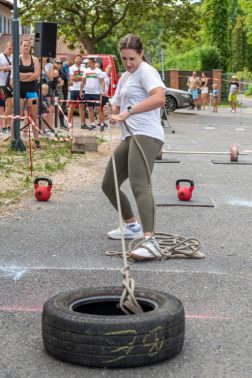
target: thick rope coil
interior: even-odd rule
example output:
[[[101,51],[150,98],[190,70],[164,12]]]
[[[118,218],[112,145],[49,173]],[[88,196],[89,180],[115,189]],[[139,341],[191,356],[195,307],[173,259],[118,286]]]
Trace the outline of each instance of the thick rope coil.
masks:
[[[185,238],[181,236],[172,234],[164,233],[156,233],[154,237],[158,240],[159,246],[158,250],[161,255],[157,255],[145,245],[142,244],[147,240],[144,238],[137,238],[131,241],[128,249],[126,253],[128,259],[131,253],[139,247],[147,249],[155,258],[155,259],[162,260],[174,258],[203,258],[206,256],[198,250],[202,247],[200,241],[196,238]],[[108,256],[116,256],[123,257],[122,252],[112,251],[107,251],[106,254]],[[132,245],[140,240],[143,240],[135,246]]]

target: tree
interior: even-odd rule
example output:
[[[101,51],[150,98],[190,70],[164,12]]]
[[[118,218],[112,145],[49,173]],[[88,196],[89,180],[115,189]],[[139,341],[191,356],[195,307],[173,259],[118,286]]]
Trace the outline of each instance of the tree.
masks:
[[[242,71],[244,67],[243,50],[243,33],[242,22],[240,17],[238,17],[237,20],[236,25],[232,33],[232,55],[231,68],[233,72],[240,71]]]
[[[65,42],[69,43],[69,48],[73,48],[76,42],[89,53],[95,53],[95,45],[107,37],[116,36],[117,39],[131,32],[136,32],[141,22],[147,22],[151,18],[158,20],[163,30],[161,38],[165,41],[173,38],[175,43],[179,44],[182,38],[189,35],[193,35],[196,31],[200,29],[200,19],[193,5],[187,0],[182,0],[178,3],[173,0],[130,0],[126,1],[120,0],[94,0],[91,2],[87,0],[78,1],[74,0],[21,0],[22,7],[19,10],[22,24],[31,24],[31,20],[38,21],[57,22],[59,35],[65,35]]]
[[[205,10],[208,16],[208,19],[205,26],[206,30],[206,36],[209,44],[217,47],[220,53],[221,57],[221,67],[225,72],[228,67],[230,59],[229,30],[228,32],[229,22],[229,0],[205,0],[204,5]]]
[[[239,0],[239,3],[243,11],[245,16],[244,27],[244,28],[247,32],[248,43],[251,44],[252,44],[252,30],[251,26],[252,22],[252,5],[251,0]]]
[[[243,22],[244,18],[241,18],[239,15],[237,18],[236,25],[232,33],[232,50],[231,69],[233,72],[242,71],[245,69],[249,68],[249,46],[247,42],[247,38],[246,33],[243,28]]]

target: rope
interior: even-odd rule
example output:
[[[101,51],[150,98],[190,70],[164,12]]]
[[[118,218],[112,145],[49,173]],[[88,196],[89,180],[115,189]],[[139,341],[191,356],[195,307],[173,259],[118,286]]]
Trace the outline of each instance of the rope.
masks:
[[[124,125],[134,140],[144,160],[147,171],[149,183],[149,186],[153,202],[154,218],[153,230],[148,238],[142,237],[132,240],[129,245],[129,248],[126,252],[123,230],[123,223],[122,218],[118,184],[115,161],[114,154],[112,137],[110,125],[110,121],[108,119],[108,126],[110,137],[113,170],[115,182],[117,205],[119,216],[122,245],[122,252],[114,251],[107,251],[106,256],[119,256],[123,258],[124,262],[124,268],[120,271],[124,278],[122,283],[125,288],[120,301],[120,307],[126,314],[130,314],[125,308],[126,303],[124,302],[128,293],[128,300],[135,305],[139,309],[141,305],[138,304],[134,295],[135,284],[134,280],[130,277],[129,270],[129,266],[127,263],[127,259],[133,251],[140,247],[147,249],[152,254],[155,259],[162,260],[173,258],[203,258],[206,256],[198,250],[201,248],[201,242],[196,238],[187,238],[177,235],[159,232],[155,234],[156,218],[156,206],[148,161],[141,146],[124,120]],[[143,244],[154,236],[154,233],[157,240],[158,240],[159,246],[158,250],[161,255],[157,255],[149,248]],[[108,114],[110,113],[108,102],[107,104]],[[129,305],[127,306],[134,312]],[[133,246],[136,242],[137,244]]]
[[[124,277],[122,284],[124,286],[124,290],[121,297],[120,302],[120,306],[123,312],[130,316],[132,314],[125,307],[125,299],[127,298],[128,301],[139,310],[143,312],[135,297],[134,293],[135,289],[135,284],[134,280],[130,277],[129,270],[129,266],[127,262],[127,256],[126,252],[124,235],[123,230],[123,221],[121,207],[119,192],[119,188],[118,184],[114,152],[112,136],[110,124],[110,121],[108,121],[108,127],[110,138],[111,154],[113,170],[115,185],[117,204],[120,226],[122,246],[122,255],[124,262],[124,267],[121,271],[122,276]],[[108,116],[110,114],[109,105],[108,103],[106,104],[108,112]]]

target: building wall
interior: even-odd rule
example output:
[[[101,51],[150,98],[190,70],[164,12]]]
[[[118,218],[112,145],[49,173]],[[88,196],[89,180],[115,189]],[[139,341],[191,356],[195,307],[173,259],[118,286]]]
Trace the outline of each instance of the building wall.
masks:
[[[11,34],[11,21],[13,16],[10,9],[9,9],[1,4],[0,5],[0,34]]]
[[[0,35],[3,34],[11,34],[12,32],[12,23],[13,13],[11,13],[11,10],[1,4],[0,5]],[[32,27],[29,25],[22,26],[19,21],[19,34],[31,34],[32,32]],[[4,26],[5,23],[5,28]]]

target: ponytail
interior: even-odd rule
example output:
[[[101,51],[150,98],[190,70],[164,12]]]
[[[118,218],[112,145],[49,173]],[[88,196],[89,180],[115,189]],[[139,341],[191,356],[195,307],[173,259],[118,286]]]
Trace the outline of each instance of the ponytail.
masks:
[[[150,66],[151,64],[146,56],[143,54],[142,57],[142,61],[148,63]]]

